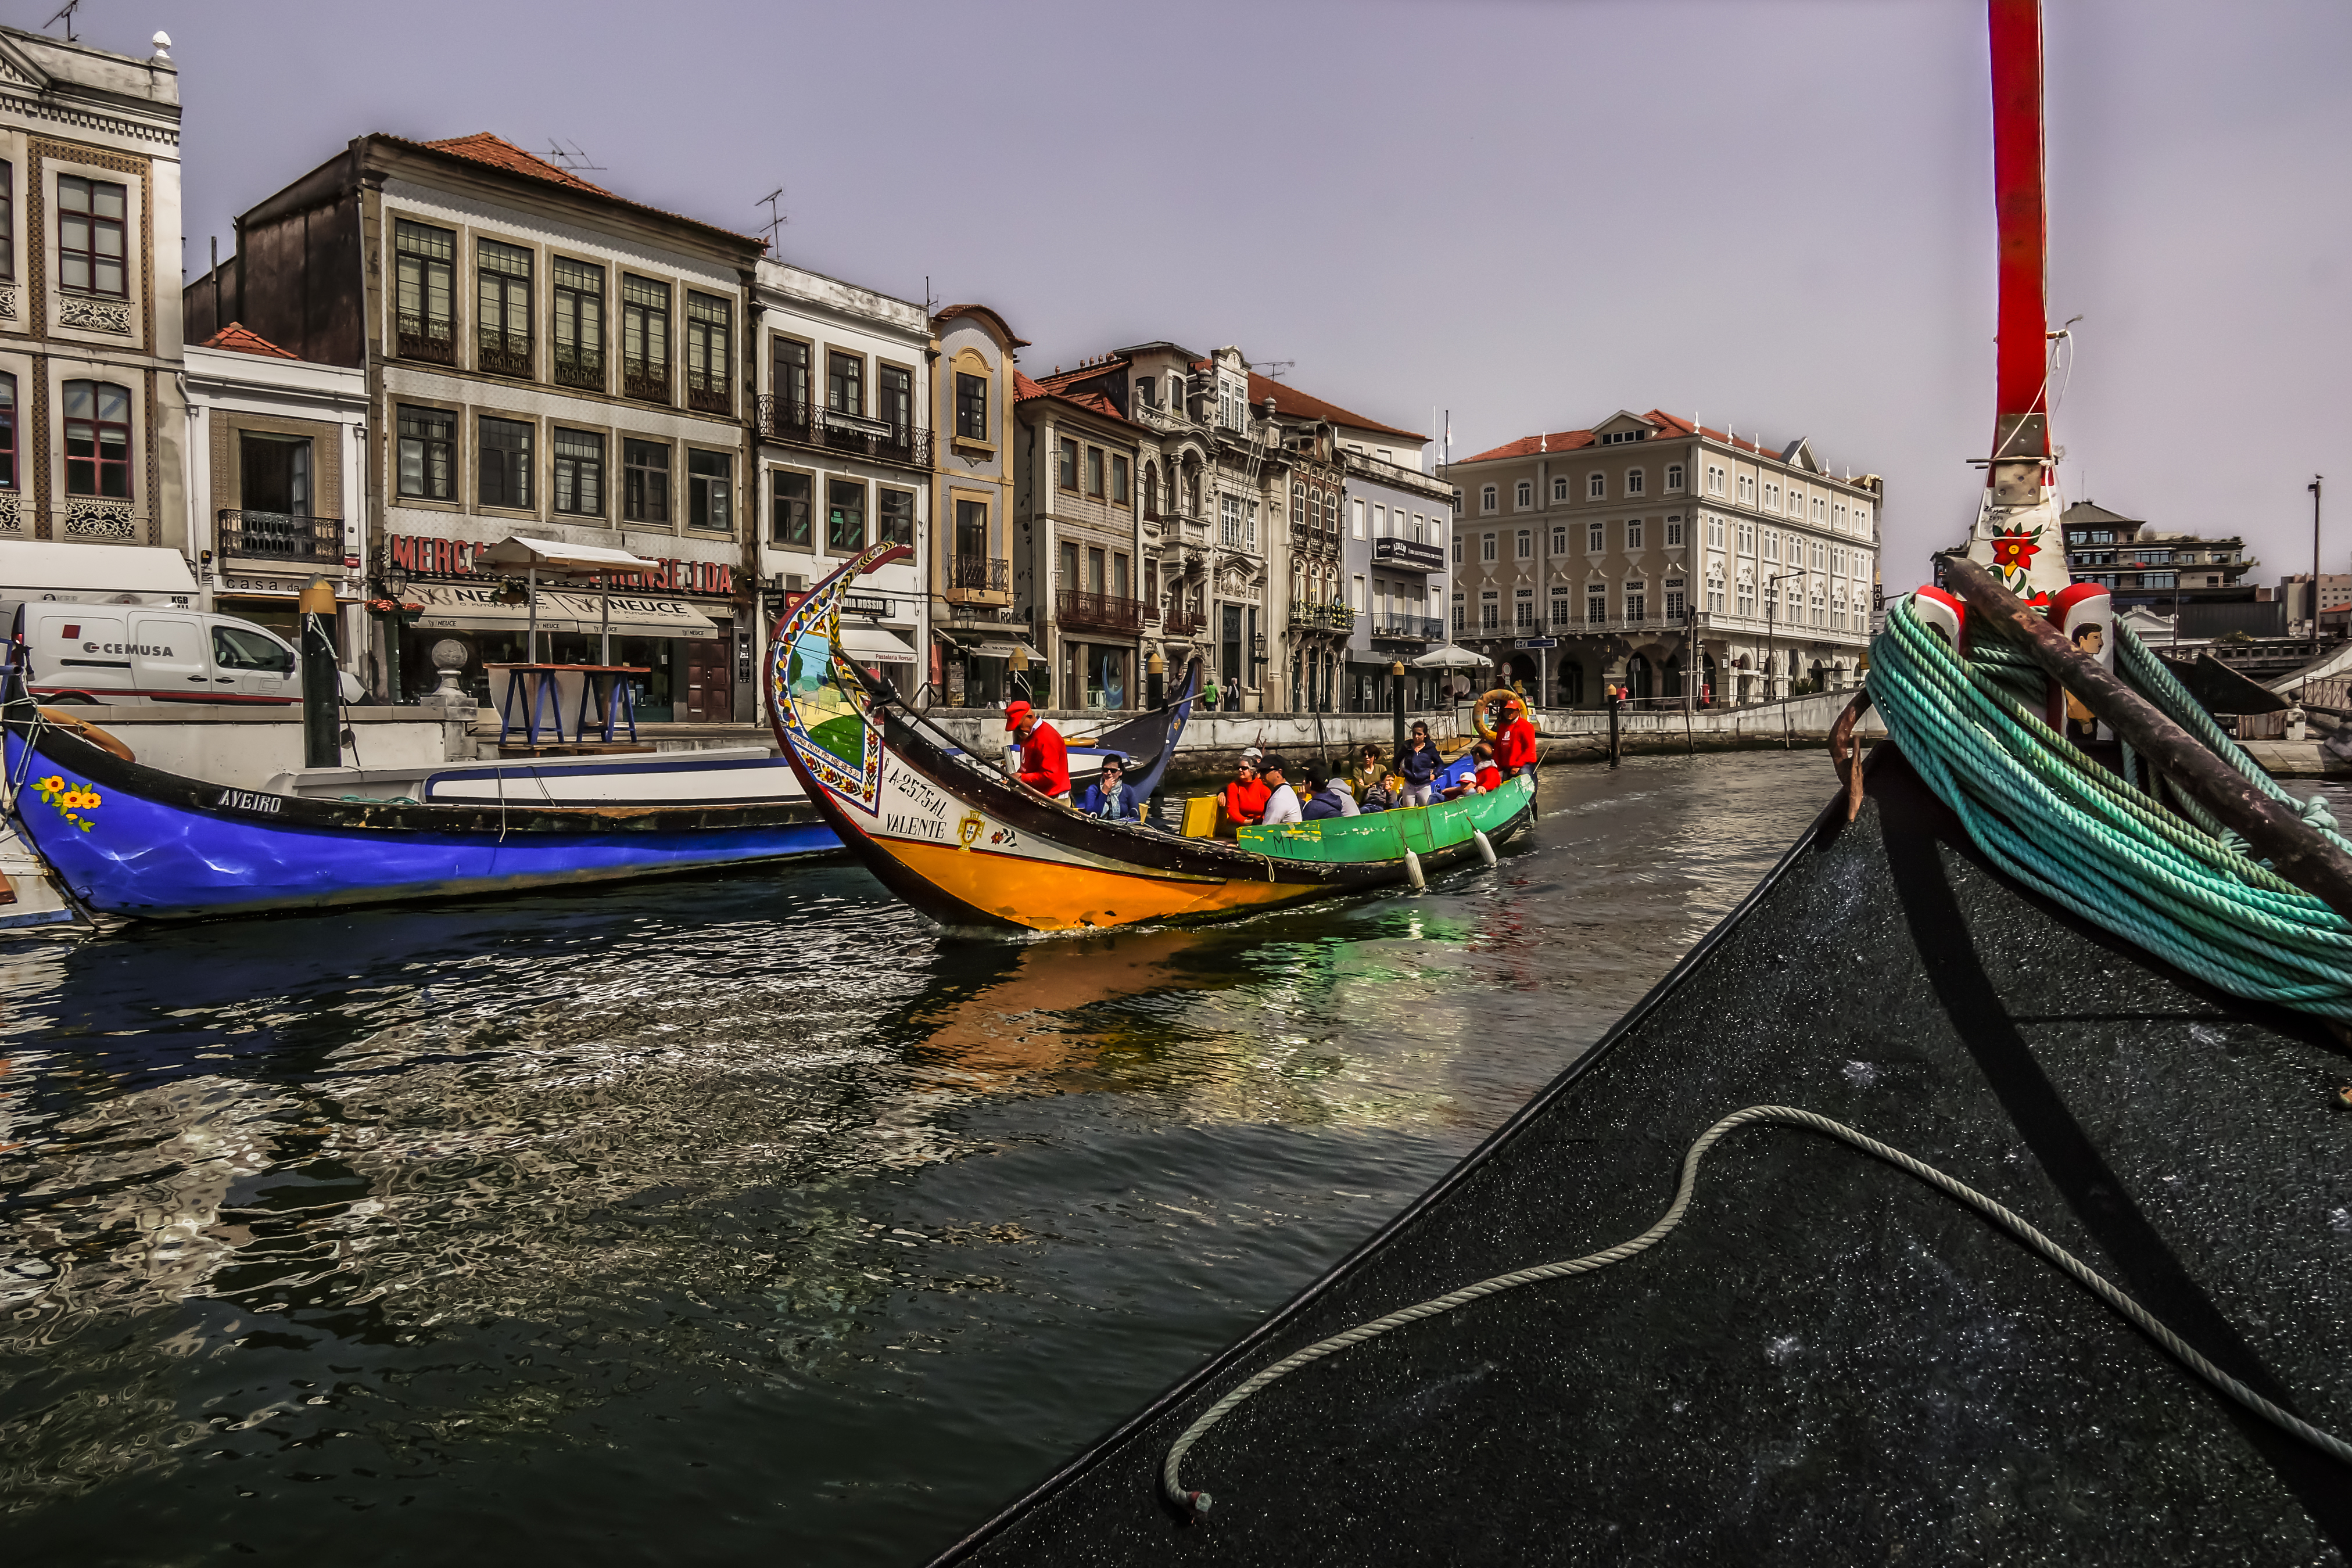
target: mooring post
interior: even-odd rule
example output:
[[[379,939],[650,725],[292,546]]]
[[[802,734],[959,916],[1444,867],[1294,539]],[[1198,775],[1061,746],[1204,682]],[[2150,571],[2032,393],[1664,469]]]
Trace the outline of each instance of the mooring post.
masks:
[[[331,632],[336,607],[335,587],[330,580],[315,577],[298,599],[306,768],[335,768],[341,761],[339,712],[340,681]]]
[[[1618,688],[1612,685],[1609,688],[1608,704],[1609,729],[1609,762],[1612,768],[1618,767],[1621,753],[1620,732],[1620,715],[1622,697]]]
[[[1391,673],[1391,700],[1393,737],[1392,760],[1402,756],[1406,747],[1406,727],[1405,665],[1400,660],[1392,662]]]

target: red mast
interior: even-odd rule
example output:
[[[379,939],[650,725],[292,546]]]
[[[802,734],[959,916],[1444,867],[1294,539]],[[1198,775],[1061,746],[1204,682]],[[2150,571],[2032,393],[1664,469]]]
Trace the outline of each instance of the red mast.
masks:
[[[2042,110],[2042,42],[2039,0],[1988,0],[1999,256],[1997,421],[1990,481],[1999,505],[2029,506],[2039,498],[2043,465],[2051,451],[2045,393],[2047,364],[2045,292],[2046,225]]]

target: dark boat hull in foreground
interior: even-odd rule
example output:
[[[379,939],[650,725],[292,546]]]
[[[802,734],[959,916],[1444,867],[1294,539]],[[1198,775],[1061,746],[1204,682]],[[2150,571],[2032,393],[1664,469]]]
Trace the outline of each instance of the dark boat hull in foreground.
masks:
[[[1890,745],[1874,753],[1858,820],[1839,800],[1745,903],[1595,1047],[1414,1207],[1262,1326],[941,1559],[971,1563],[1712,1562],[2334,1562],[2352,1548],[2352,1471],[2223,1399],[2063,1275],[1952,1200],[1837,1142],[1785,1127],[1741,1129],[1707,1155],[1689,1217],[1654,1249],[1588,1276],[1509,1291],[1292,1373],[1225,1416],[1185,1458],[1183,1483],[1216,1495],[1207,1519],[1185,1524],[1159,1495],[1158,1470],[1170,1443],[1220,1395],[1283,1355],[1355,1324],[1503,1271],[1593,1251],[1645,1230],[1667,1205],[1686,1145],[1717,1118],[1763,1102],[1831,1115],[1948,1172],[2019,1211],[2253,1387],[2338,1434],[2352,1414],[2352,1114],[2336,1102],[2352,1060],[2321,1020],[2225,997],[2060,910],[1993,868]]]

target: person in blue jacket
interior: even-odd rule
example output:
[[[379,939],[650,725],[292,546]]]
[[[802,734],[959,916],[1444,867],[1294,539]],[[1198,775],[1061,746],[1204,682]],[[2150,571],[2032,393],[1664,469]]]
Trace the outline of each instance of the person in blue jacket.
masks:
[[[1142,800],[1125,782],[1124,759],[1115,753],[1103,757],[1097,781],[1087,786],[1077,808],[1082,814],[1113,821],[1137,822],[1142,821]]]
[[[1403,779],[1405,788],[1402,804],[1406,806],[1426,806],[1432,800],[1432,783],[1444,765],[1424,722],[1416,722],[1412,727],[1408,748],[1398,756],[1394,770]]]

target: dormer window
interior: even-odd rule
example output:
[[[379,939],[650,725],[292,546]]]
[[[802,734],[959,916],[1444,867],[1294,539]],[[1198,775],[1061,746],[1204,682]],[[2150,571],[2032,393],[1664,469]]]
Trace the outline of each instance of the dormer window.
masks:
[[[1644,439],[1648,433],[1644,428],[1636,430],[1604,433],[1601,438],[1601,444],[1605,445],[1629,443]]]

